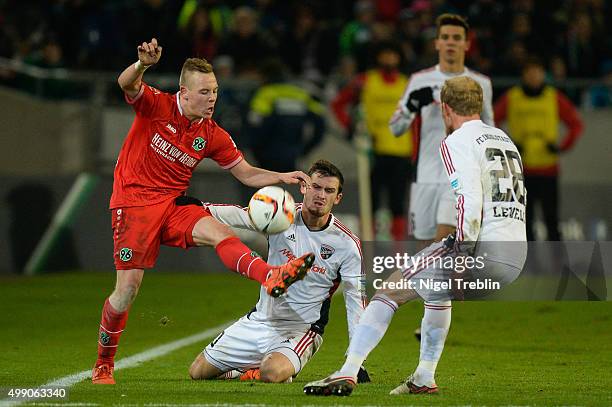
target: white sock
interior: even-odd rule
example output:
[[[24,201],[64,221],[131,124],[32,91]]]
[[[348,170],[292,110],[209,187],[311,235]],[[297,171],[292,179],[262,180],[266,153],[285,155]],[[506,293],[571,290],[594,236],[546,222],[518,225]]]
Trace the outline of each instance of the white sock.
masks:
[[[415,385],[427,385],[435,383],[435,373],[437,365],[442,353],[451,322],[451,301],[444,301],[442,302],[426,302],[421,327],[421,343],[419,364],[414,374]]]
[[[359,323],[355,328],[350,342],[346,360],[339,372],[343,375],[356,377],[362,364],[369,354],[377,345],[383,337],[391,321],[394,314],[398,307],[398,304],[384,296],[376,295],[372,300],[365,310],[360,319]]]

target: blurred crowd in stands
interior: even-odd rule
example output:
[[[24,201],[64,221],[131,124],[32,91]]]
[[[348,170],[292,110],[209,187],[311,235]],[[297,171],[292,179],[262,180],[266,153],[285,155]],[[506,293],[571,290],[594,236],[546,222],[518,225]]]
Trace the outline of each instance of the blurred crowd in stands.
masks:
[[[320,82],[334,72],[362,71],[375,61],[370,55],[378,42],[393,40],[401,46],[404,71],[409,72],[434,64],[437,56],[433,46],[435,16],[445,12],[459,13],[467,17],[472,29],[470,36],[472,43],[468,56],[468,66],[493,76],[519,76],[522,64],[531,53],[544,60],[551,76],[558,82],[567,77],[584,78],[601,78],[612,74],[612,2],[603,0],[478,0],[468,2],[455,0],[262,0],[240,1],[199,0],[34,0],[0,0],[0,56],[17,59],[37,66],[118,71],[134,58],[136,45],[155,36],[164,47],[164,54],[157,72],[176,72],[187,55],[199,56],[218,62],[238,76],[252,74],[259,61],[270,55],[280,56],[293,74]]]

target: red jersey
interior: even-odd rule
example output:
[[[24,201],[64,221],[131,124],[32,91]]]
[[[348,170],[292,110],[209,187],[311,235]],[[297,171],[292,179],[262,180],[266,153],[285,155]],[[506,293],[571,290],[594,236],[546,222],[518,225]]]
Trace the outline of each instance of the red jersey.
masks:
[[[205,158],[211,158],[226,170],[238,164],[243,158],[229,134],[211,119],[202,119],[191,123],[183,114],[179,102],[179,94],[168,94],[143,83],[137,96],[131,100],[126,94],[126,99],[134,108],[136,116],[120,151],[114,172],[113,193],[110,202],[110,209],[127,207],[151,205],[182,194],[186,191],[195,168]]]

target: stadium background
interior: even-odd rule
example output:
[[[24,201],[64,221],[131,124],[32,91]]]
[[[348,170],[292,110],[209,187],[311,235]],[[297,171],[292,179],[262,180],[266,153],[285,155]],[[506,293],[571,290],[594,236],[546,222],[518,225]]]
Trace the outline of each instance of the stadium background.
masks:
[[[85,269],[112,269],[110,230],[106,208],[111,189],[113,165],[133,114],[122,100],[115,77],[135,57],[135,44],[155,36],[165,48],[160,65],[148,71],[144,79],[163,89],[174,92],[181,64],[186,55],[206,56],[215,64],[221,89],[215,115],[249,157],[249,138],[244,126],[250,97],[262,81],[256,67],[269,55],[279,55],[290,70],[294,81],[326,104],[355,73],[369,67],[374,59],[371,55],[378,43],[393,40],[403,51],[403,70],[407,73],[435,63],[436,55],[432,46],[435,16],[442,12],[458,12],[469,17],[472,45],[466,65],[492,76],[494,98],[519,81],[521,60],[536,54],[546,62],[550,82],[562,89],[579,107],[587,127],[575,149],[561,157],[561,227],[566,240],[609,240],[612,224],[611,144],[607,136],[612,110],[611,3],[593,0],[565,1],[477,1],[467,4],[455,1],[317,1],[305,2],[264,0],[247,2],[145,0],[141,1],[33,1],[25,8],[17,0],[0,2],[0,96],[3,101],[0,118],[3,128],[0,149],[0,238],[10,244],[0,245],[0,273],[19,270],[79,173],[93,172],[101,178],[80,211],[75,213],[73,226],[62,234],[51,268],[81,267]],[[315,158],[330,158],[347,174],[346,201],[336,210],[344,221],[358,230],[358,210],[355,150],[330,115],[324,143],[301,161],[303,169]],[[190,193],[206,201],[246,203],[251,192],[207,162],[196,173]],[[220,266],[211,250],[192,250],[186,255],[178,250],[166,250],[157,268],[201,269],[203,265]]]
[[[206,56],[214,62],[221,89],[214,118],[226,126],[248,155],[248,136],[242,132],[249,98],[261,81],[253,67],[265,53],[282,56],[296,81],[326,104],[355,73],[368,66],[377,42],[393,39],[403,47],[405,73],[436,63],[431,44],[435,15],[448,11],[466,14],[473,29],[467,65],[492,76],[495,97],[519,81],[520,65],[529,53],[538,55],[546,62],[549,82],[561,88],[578,105],[587,129],[574,150],[562,156],[561,219],[566,240],[609,240],[612,229],[612,154],[608,131],[612,120],[612,4],[604,0],[477,0],[470,2],[437,0],[319,1],[118,0],[101,2],[90,0],[0,0],[0,242],[0,286],[3,350],[0,354],[0,389],[38,386],[80,371],[82,376],[70,390],[69,403],[173,405],[179,403],[314,405],[314,400],[300,396],[302,385],[338,368],[347,346],[345,312],[341,299],[334,300],[323,348],[293,384],[191,383],[185,367],[210,339],[205,337],[169,354],[115,373],[119,384],[111,389],[91,386],[86,377],[94,360],[100,306],[114,284],[110,221],[107,208],[115,159],[133,116],[115,82],[119,71],[135,60],[135,45],[156,35],[164,47],[161,65],[146,72],[146,81],[174,92],[182,59],[191,54]],[[411,336],[423,313],[418,301],[400,308],[380,347],[366,361],[374,383],[361,386],[347,402],[353,405],[510,405],[612,405],[610,302],[558,301],[459,302],[453,306],[453,326],[437,373],[442,394],[434,398],[395,398],[387,395],[405,376],[418,358],[418,345]],[[225,272],[211,249],[183,251],[163,248],[155,272],[149,274],[133,308],[118,356],[120,361],[236,319],[252,307],[258,293],[255,283]],[[41,269],[70,271],[22,278],[21,270],[75,181],[85,172],[100,177],[65,230],[60,231],[55,252]],[[302,168],[315,158],[327,158],[338,164],[347,176],[346,198],[336,212],[356,231],[358,224],[356,153],[330,115],[324,143],[301,161]],[[195,172],[191,193],[208,201],[246,203],[251,191],[242,188],[232,177],[208,163]],[[258,47],[227,48],[235,39],[232,19],[242,18],[240,27],[252,27]],[[308,46],[296,40],[295,26],[312,29]],[[609,241],[599,245],[606,270],[610,270]],[[319,404],[339,404],[336,400],[315,400]],[[0,406],[8,400],[0,393]],[[253,25],[252,10],[259,16]]]

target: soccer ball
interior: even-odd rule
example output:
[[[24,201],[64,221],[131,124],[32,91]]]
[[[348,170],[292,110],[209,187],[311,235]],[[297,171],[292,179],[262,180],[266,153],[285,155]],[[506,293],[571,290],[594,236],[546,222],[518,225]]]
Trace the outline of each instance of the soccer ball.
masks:
[[[267,186],[258,190],[252,197],[249,203],[248,212],[251,220],[255,227],[261,232],[268,234],[275,234],[283,232],[293,224],[295,216],[295,205],[294,200],[290,193],[279,187],[275,186]]]

